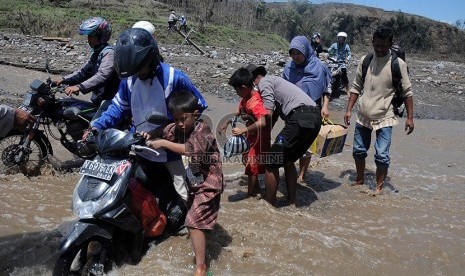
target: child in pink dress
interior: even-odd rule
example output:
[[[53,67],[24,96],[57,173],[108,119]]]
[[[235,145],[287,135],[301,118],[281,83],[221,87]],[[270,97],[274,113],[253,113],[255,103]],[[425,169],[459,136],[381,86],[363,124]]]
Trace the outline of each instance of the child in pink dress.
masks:
[[[186,171],[190,186],[190,194],[188,204],[188,211],[185,224],[188,228],[195,256],[196,264],[196,270],[194,275],[198,276],[202,275],[206,275],[207,268],[205,260],[206,241],[204,231],[207,230],[212,230],[216,222],[220,205],[220,198],[224,188],[221,158],[215,137],[212,133],[210,127],[197,118],[200,116],[198,101],[192,94],[181,90],[182,91],[173,91],[168,107],[176,122],[165,127],[163,131],[163,139],[147,140],[146,144],[154,149],[163,148],[167,149],[179,154],[189,157],[189,162]]]

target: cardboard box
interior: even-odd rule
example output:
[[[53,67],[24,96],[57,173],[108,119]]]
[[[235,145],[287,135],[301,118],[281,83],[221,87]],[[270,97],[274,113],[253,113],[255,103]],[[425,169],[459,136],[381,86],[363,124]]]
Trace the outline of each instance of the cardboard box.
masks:
[[[345,142],[347,135],[347,127],[342,125],[334,124],[325,124],[327,125],[322,125],[319,133],[317,137],[310,147],[310,151],[315,154],[319,155],[320,158],[335,154],[342,152]]]

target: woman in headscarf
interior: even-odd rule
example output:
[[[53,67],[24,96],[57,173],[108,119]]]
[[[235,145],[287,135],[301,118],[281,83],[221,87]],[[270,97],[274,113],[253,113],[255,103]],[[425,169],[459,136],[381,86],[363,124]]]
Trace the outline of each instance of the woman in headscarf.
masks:
[[[329,115],[329,98],[331,91],[331,73],[327,67],[317,58],[308,40],[305,36],[297,36],[292,39],[289,49],[289,54],[293,60],[287,63],[284,69],[283,78],[295,84],[311,97],[311,99],[315,101],[320,108],[322,118],[327,118]],[[300,170],[298,177],[298,182],[304,182],[304,177],[310,163],[311,157],[311,152],[308,152],[300,158],[299,163]]]

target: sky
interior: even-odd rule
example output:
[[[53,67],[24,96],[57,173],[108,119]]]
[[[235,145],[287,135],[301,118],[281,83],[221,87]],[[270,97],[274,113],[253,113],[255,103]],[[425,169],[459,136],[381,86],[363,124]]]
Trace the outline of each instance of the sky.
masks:
[[[331,1],[325,0],[310,0],[311,3],[318,4],[330,2],[343,3],[350,3],[380,8],[389,11],[401,11],[403,12],[422,16],[439,21],[445,22],[453,25],[458,20],[465,20],[465,0],[386,0],[382,1],[368,0],[351,0],[347,1],[335,0]],[[264,2],[288,2],[283,0],[268,0]]]

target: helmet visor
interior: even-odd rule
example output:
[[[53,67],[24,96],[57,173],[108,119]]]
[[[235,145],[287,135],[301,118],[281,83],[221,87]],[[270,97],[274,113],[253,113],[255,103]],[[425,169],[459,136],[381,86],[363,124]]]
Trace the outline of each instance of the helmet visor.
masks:
[[[124,45],[116,48],[115,53],[115,68],[119,76],[123,78],[126,78],[136,74],[150,61],[149,57],[151,56],[150,53],[152,52],[153,48],[149,46],[142,48],[138,47],[134,47],[130,45]]]
[[[79,34],[82,35],[91,35],[95,34],[95,31],[93,30],[88,30],[88,29],[86,30],[80,29]]]

